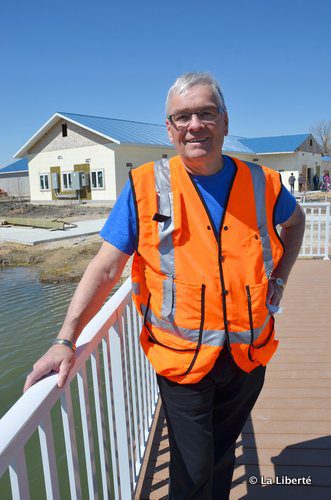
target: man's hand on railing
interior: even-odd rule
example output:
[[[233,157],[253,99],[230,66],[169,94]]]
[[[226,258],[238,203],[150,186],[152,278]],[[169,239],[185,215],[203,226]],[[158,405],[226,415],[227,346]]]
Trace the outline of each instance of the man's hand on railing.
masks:
[[[104,241],[98,253],[88,265],[71,301],[68,309],[67,314],[57,340],[66,340],[69,345],[77,339],[85,326],[100,309],[114,286],[120,277],[129,256],[109,243]],[[55,344],[34,364],[32,372],[27,377],[23,391],[25,391],[43,377],[53,371],[59,373],[57,384],[59,388],[63,387],[69,372],[74,362],[74,351],[67,345]]]
[[[27,376],[23,390],[25,392],[34,384],[46,375],[52,372],[59,372],[57,384],[59,388],[63,387],[73,363],[74,365],[75,353],[70,348],[64,345],[53,345],[33,366],[32,372]]]

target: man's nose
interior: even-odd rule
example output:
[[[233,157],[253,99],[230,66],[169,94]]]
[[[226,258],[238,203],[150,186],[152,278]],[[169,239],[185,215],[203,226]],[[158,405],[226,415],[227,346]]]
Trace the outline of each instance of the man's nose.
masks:
[[[194,113],[192,113],[188,128],[192,130],[198,130],[204,126],[203,122],[199,119],[198,115]]]

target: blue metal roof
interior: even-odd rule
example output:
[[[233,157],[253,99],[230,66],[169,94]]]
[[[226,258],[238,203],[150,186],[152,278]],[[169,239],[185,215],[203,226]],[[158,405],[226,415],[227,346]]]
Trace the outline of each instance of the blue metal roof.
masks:
[[[229,135],[224,138],[224,144],[222,149],[227,152],[240,152],[254,154],[255,152],[244,144],[243,143],[243,138]]]
[[[330,162],[331,162],[331,156],[323,156],[321,159],[321,161]]]
[[[310,134],[302,134],[298,135],[292,135],[269,137],[247,138],[240,138],[240,142],[249,148],[253,151],[258,154],[267,153],[288,152],[292,152],[296,150],[307,138],[309,138]]]
[[[125,143],[156,145],[171,147],[173,146],[168,137],[166,126],[162,125],[125,120],[110,118],[76,114],[64,112],[59,112],[59,114],[94,131],[112,138],[122,144]],[[250,148],[243,144],[241,138],[233,136],[226,136],[224,142],[224,151],[233,152],[240,152],[255,153]]]
[[[118,119],[92,116],[69,113],[63,112],[58,113],[90,129],[100,133],[106,136],[114,139],[122,144],[127,143],[141,144],[158,145],[170,147],[172,145],[168,137],[166,127],[162,125],[139,122]]]
[[[0,174],[18,172],[23,172],[28,171],[28,160],[27,158],[23,158],[10,164],[0,169]]]

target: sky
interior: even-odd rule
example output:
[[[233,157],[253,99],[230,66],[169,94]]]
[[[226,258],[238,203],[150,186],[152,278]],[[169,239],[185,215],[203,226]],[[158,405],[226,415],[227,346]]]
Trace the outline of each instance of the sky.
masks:
[[[331,36],[330,32],[331,4],[330,0],[226,0],[126,1],[44,0],[14,1],[2,3],[0,15],[0,166],[8,165],[14,155],[56,111],[62,111],[154,123],[165,123],[164,103],[168,89],[180,74],[191,71],[207,71],[212,73],[221,84],[229,114],[231,135],[250,137],[307,133],[320,120],[331,120]]]

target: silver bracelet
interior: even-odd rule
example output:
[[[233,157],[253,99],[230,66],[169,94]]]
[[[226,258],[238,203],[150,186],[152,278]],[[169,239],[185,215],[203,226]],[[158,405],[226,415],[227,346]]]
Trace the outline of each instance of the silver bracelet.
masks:
[[[72,342],[70,340],[64,339],[55,339],[53,343],[53,345],[57,344],[64,345],[68,347],[74,352],[76,351],[76,345]]]

